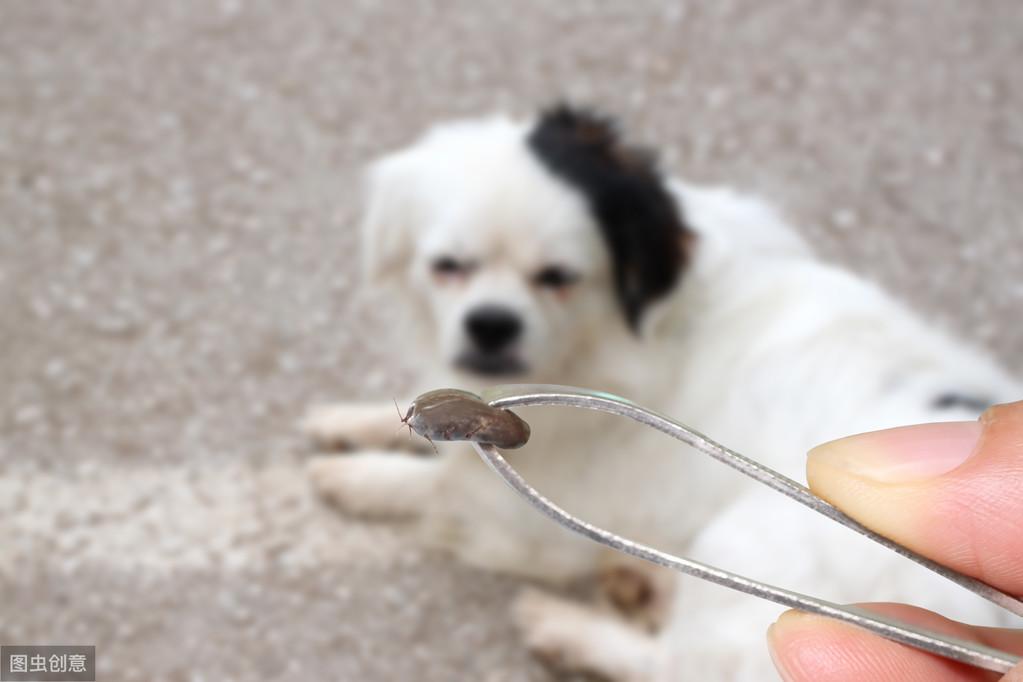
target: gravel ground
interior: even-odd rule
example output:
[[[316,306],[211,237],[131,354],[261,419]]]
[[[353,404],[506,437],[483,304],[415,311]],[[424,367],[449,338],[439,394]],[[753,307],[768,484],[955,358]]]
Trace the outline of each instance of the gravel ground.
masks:
[[[300,472],[304,448],[291,425],[307,404],[329,399],[391,396],[408,380],[399,354],[380,340],[389,321],[386,302],[359,290],[354,252],[358,170],[367,159],[407,140],[433,120],[497,110],[524,112],[564,95],[616,111],[637,137],[659,145],[669,168],[695,180],[726,183],[775,198],[824,254],[882,282],[943,324],[994,350],[1015,370],[1023,370],[1023,201],[1023,3],[923,0],[846,2],[731,0],[680,3],[583,1],[347,2],[133,2],[5,0],[0,4],[0,599],[0,643],[96,643],[102,679],[546,680],[550,675],[526,657],[504,618],[514,581],[475,572],[406,546],[404,529],[342,520],[312,501]]]

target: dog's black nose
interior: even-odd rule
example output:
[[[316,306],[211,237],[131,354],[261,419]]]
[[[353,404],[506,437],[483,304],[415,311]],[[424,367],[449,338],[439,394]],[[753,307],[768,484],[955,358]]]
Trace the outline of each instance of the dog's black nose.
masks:
[[[485,352],[496,352],[502,350],[518,337],[522,328],[522,321],[515,312],[499,306],[487,305],[475,309],[468,314],[465,321],[466,331],[479,349]]]

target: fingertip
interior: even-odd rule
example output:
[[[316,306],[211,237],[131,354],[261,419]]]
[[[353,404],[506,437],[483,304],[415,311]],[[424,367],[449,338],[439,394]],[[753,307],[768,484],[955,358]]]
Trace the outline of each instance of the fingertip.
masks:
[[[1007,422],[1016,424],[1023,423],[1023,401],[1016,402],[996,404],[988,408],[980,417],[980,422],[986,425],[990,425],[997,422]]]
[[[820,681],[837,682],[852,678],[846,674],[851,671],[846,658],[847,649],[840,630],[836,632],[833,627],[836,623],[825,618],[792,610],[783,613],[768,631],[768,647],[773,662],[783,682],[801,682]]]
[[[933,498],[931,487],[926,485],[898,485],[878,482],[870,478],[851,472],[848,467],[836,464],[834,458],[821,456],[822,448],[815,448],[808,459],[806,470],[808,485],[815,495],[835,505],[861,523],[895,541],[921,551],[914,543],[927,527]]]
[[[826,617],[787,610],[768,630],[768,648],[774,664],[784,682],[878,682],[898,679],[905,682],[965,682],[991,679],[990,673],[916,650]],[[917,611],[908,607],[877,605],[878,612],[907,616]],[[931,614],[923,614],[909,620],[931,616],[928,620],[940,618]]]
[[[915,551],[956,570],[978,578],[1012,595],[1023,591],[1023,565],[1018,558],[1023,550],[1023,455],[1023,402],[990,407],[978,422],[952,422],[902,427],[857,435],[826,443],[810,450],[806,469],[810,490],[871,529]]]
[[[789,656],[788,647],[789,640],[786,625],[786,621],[790,622],[793,618],[798,618],[801,614],[791,610],[783,613],[776,622],[770,625],[767,632],[767,640],[769,653],[772,661],[783,682],[797,682],[799,678],[795,677],[788,669],[788,660]]]

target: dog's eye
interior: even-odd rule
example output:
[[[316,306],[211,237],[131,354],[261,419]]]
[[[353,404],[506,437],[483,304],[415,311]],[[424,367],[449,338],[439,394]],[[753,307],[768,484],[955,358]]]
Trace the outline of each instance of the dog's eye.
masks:
[[[566,287],[576,282],[578,278],[578,275],[560,266],[547,266],[539,271],[534,277],[534,283],[540,286],[558,289]]]
[[[469,272],[471,266],[469,263],[461,262],[449,256],[442,256],[435,259],[432,263],[432,269],[435,274],[442,275],[463,275]]]

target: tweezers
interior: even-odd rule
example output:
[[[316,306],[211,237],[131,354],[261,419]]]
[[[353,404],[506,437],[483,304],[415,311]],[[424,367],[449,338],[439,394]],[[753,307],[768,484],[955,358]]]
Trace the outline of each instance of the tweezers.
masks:
[[[493,445],[472,440],[472,444],[485,463],[512,488],[538,510],[565,528],[611,548],[668,568],[801,611],[833,618],[897,642],[983,669],[1005,673],[1021,662],[1019,656],[983,645],[918,627],[853,606],[844,606],[761,582],[690,559],[673,555],[632,541],[591,524],[568,513],[536,491],[516,472]],[[550,405],[582,408],[627,417],[677,439],[815,511],[958,584],[1017,616],[1023,616],[1023,601],[982,582],[937,563],[867,528],[799,483],[716,442],[679,422],[613,394],[566,386],[544,385],[498,385],[485,390],[479,397],[493,408]]]

